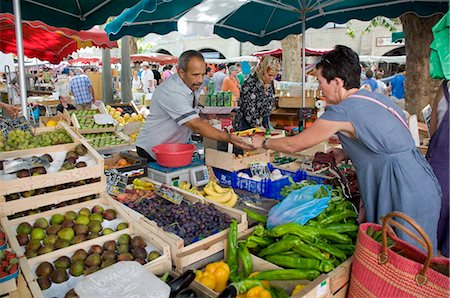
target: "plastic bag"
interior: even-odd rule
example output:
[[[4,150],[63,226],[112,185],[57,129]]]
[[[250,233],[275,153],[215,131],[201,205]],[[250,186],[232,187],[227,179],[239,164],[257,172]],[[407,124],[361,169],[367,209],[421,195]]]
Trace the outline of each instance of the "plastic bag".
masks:
[[[322,184],[307,186],[292,192],[281,202],[273,207],[269,212],[268,216],[267,227],[270,229],[281,224],[289,222],[295,222],[303,225],[309,220],[316,217],[328,207],[327,204],[331,197],[330,192],[326,186]],[[314,195],[320,190],[322,194],[320,198],[315,198]]]

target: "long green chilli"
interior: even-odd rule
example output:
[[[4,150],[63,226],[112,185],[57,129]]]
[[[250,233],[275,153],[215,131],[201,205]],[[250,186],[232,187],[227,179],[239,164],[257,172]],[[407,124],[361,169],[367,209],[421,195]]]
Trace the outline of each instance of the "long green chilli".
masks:
[[[274,280],[313,280],[318,277],[321,273],[317,270],[307,269],[284,269],[280,270],[274,270],[264,271],[260,272],[251,278],[259,280],[269,280],[267,281]]]
[[[237,224],[236,220],[233,219],[230,224],[228,236],[227,251],[227,262],[230,269],[230,279],[234,282],[239,280],[238,274],[239,264],[238,256],[237,251],[238,246],[237,243],[237,234],[238,236],[237,228],[238,224]]]
[[[247,216],[256,221],[265,224],[267,221],[268,216],[262,215],[251,210],[246,208],[242,209],[247,213]]]
[[[240,277],[243,279],[247,278],[253,271],[253,264],[251,255],[247,247],[244,242],[240,242],[239,244],[238,242],[238,248],[237,253],[238,251],[238,257],[240,258],[242,266],[242,269]]]

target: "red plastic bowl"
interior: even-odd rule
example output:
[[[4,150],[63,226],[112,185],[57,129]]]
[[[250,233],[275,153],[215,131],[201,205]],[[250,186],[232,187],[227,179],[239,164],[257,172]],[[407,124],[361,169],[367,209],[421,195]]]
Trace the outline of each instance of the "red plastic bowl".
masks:
[[[193,144],[184,144],[176,143],[174,144],[161,144],[153,147],[152,150],[155,154],[157,163],[162,166],[172,168],[181,167],[189,165],[192,161],[192,157],[195,147]]]

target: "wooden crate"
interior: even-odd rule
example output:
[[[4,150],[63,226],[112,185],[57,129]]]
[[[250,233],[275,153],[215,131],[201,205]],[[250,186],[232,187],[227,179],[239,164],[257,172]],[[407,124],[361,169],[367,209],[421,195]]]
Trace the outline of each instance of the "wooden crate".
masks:
[[[166,232],[153,221],[148,219],[143,215],[124,205],[116,201],[114,206],[118,209],[121,208],[132,217],[139,221],[142,227],[146,229],[159,237],[169,245],[171,249],[172,262],[178,271],[182,271],[187,266],[223,250],[224,248],[224,244],[223,240],[227,238],[228,233],[228,229],[219,232],[206,238],[185,246],[183,239],[175,234]],[[238,222],[238,231],[241,232],[247,229],[248,225],[246,213],[242,211],[213,202],[205,201],[190,193],[184,192],[183,194],[185,199],[193,203],[198,202],[206,204],[212,204],[220,211],[227,214]],[[157,186],[161,186],[161,183],[147,179]]]
[[[110,104],[110,106],[114,108],[117,108],[122,107],[120,108],[127,107],[131,107],[132,109],[132,113],[138,113],[139,111],[139,110],[136,105],[133,101],[131,101],[128,103]],[[125,114],[123,113],[120,115],[122,116]],[[129,113],[130,115],[132,114],[130,113]]]
[[[118,122],[114,121],[114,125],[106,127],[98,128],[81,128],[80,123],[79,125],[79,120],[75,114],[72,114],[71,119],[71,121],[76,131],[77,132],[81,134],[88,133],[96,133],[111,132],[115,132],[117,128],[117,123]],[[93,118],[93,116],[87,116],[84,118]]]
[[[284,96],[280,96],[279,98],[278,96],[278,107],[283,108],[298,108],[303,107],[302,102],[302,97],[300,96],[294,96],[288,97]],[[305,100],[305,107],[310,108],[314,108],[315,106],[316,99],[314,96],[310,96],[306,95]]]
[[[247,157],[239,158],[235,158],[233,154],[212,149],[208,148],[209,149],[205,149],[205,161],[206,165],[214,167],[232,172],[240,170],[249,168],[250,163],[257,162],[261,162],[270,163],[270,155],[266,150],[256,151],[258,153]]]
[[[39,119],[39,127],[46,127],[46,125],[45,125],[49,120],[53,120],[57,122],[62,121],[69,125],[71,124],[71,120],[62,113],[60,112],[56,112],[58,113],[54,116],[40,116]]]
[[[122,149],[127,150],[126,148],[130,146],[131,142],[131,138],[123,133],[119,131],[115,131],[114,134],[121,139],[125,141],[125,143],[123,144],[118,144],[109,146],[101,147],[93,147],[95,150],[100,151],[106,151],[115,149],[119,149],[124,148]],[[77,134],[84,140],[90,144],[92,144],[91,140],[84,138],[83,134],[79,134],[81,133]]]
[[[10,247],[15,251],[18,257],[24,256],[25,248],[24,246],[20,246],[16,238],[16,228],[20,223],[25,222],[34,223],[35,220],[39,218],[46,218],[50,221],[51,216],[59,213],[63,214],[68,211],[77,211],[85,207],[90,209],[97,204],[102,205],[106,209],[115,209],[117,212],[117,217],[115,220],[108,222],[108,227],[113,227],[115,228],[118,223],[126,221],[128,222],[133,219],[121,209],[115,207],[115,202],[108,194],[101,192],[99,198],[92,200],[47,211],[10,220],[5,216],[0,218],[0,223],[4,230],[7,236]],[[104,236],[95,239],[99,242]]]
[[[147,253],[150,253],[152,247],[160,252],[161,256],[151,262],[144,264],[144,268],[156,275],[161,275],[171,270],[171,259],[169,246],[156,236],[143,229],[136,224],[131,222],[128,228],[99,238],[86,241],[76,245],[71,246],[43,255],[30,259],[23,257],[20,260],[20,266],[25,278],[29,284],[35,283],[35,286],[31,286],[30,288],[34,297],[50,297],[54,296],[63,297],[66,292],[75,286],[77,282],[81,277],[74,277],[69,275],[69,280],[61,284],[52,284],[52,287],[44,291],[40,290],[35,273],[37,266],[42,262],[46,261],[51,263],[61,256],[67,256],[71,258],[74,252],[79,249],[83,249],[87,251],[93,245],[103,245],[106,241],[113,240],[117,241],[120,235],[125,234],[132,236],[138,235],[144,238],[147,243]]]

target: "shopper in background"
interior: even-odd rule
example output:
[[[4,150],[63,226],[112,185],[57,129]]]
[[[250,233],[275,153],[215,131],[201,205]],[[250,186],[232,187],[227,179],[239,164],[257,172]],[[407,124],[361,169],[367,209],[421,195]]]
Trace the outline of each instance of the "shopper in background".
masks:
[[[367,70],[366,73],[366,79],[361,83],[361,87],[369,86],[371,90],[367,89],[368,90],[374,92],[377,90],[377,86],[378,86],[376,81],[373,77],[373,71],[371,70]]]
[[[386,95],[387,97],[389,94],[389,89],[386,84],[382,81],[381,80],[383,76],[384,75],[380,72],[377,72],[376,75],[376,81],[377,85],[376,92],[382,94]]]
[[[139,72],[136,70],[133,71],[132,82],[132,91],[133,93],[137,92],[142,91],[143,86],[141,80],[139,76]]]
[[[273,104],[275,103],[275,91],[273,81],[280,68],[280,61],[272,56],[268,55],[263,57],[255,69],[255,72],[249,76],[242,87],[240,98],[238,102],[239,109],[237,111],[233,126],[236,131],[245,130],[250,128],[262,126],[269,129],[269,117],[272,111]]]
[[[162,79],[165,80],[172,76],[174,74],[172,70],[173,66],[171,65],[167,65],[163,67]]]
[[[212,77],[214,73],[214,69],[213,68],[208,66],[206,69],[206,76],[205,74],[204,79],[202,84],[202,88],[204,92],[204,94],[208,94],[208,85],[211,80]]]
[[[214,81],[215,87],[215,92],[219,92],[222,90],[222,86],[223,82],[227,75],[226,74],[226,65],[224,64],[219,64],[218,69],[213,75],[212,78],[213,83]]]
[[[398,99],[404,99],[405,97],[405,93],[404,86],[405,78],[406,68],[404,64],[403,64],[398,67],[397,74],[392,78],[390,82],[391,86],[390,88],[392,92],[392,96],[396,97]]]
[[[154,82],[154,76],[152,71],[150,68],[149,63],[146,61],[141,64],[143,70],[141,74],[142,90],[143,88],[144,93],[148,94],[152,93],[155,89]]]
[[[63,113],[64,109],[69,110],[75,110],[76,108],[75,106],[70,103],[70,100],[68,96],[64,95],[60,95],[59,97],[60,103],[57,105],[56,110],[58,112]]]
[[[208,121],[204,120],[199,117],[197,105],[198,103],[199,89],[202,84],[205,73],[206,66],[203,55],[198,51],[188,50],[179,57],[177,73],[163,82],[155,91],[149,116],[140,131],[136,141],[136,145],[137,153],[149,161],[155,161],[155,155],[152,150],[154,146],[167,143],[185,143],[189,142],[193,131],[204,137],[219,141],[230,142],[240,148],[249,150],[253,148],[245,143],[243,139],[236,135],[219,130],[210,125]]]
[[[239,82],[240,87],[242,87],[243,84],[245,80],[245,77],[242,71],[242,67],[241,63],[236,63],[237,74],[237,78]]]
[[[438,226],[438,248],[444,256],[449,257],[449,244],[450,240],[449,235],[449,176],[449,81],[444,81],[439,89],[437,94],[433,102],[430,126],[430,130],[431,138],[426,157],[439,181],[442,189],[442,196],[439,223]]]
[[[75,105],[78,110],[90,109],[95,100],[94,99],[94,92],[91,81],[88,76],[86,76],[81,68],[77,68],[75,71],[75,76],[71,79],[69,84],[70,86],[70,91],[71,95],[75,97]]]
[[[158,69],[158,65],[154,64],[152,66],[152,70],[154,77],[155,83],[156,81],[156,86],[160,84],[162,81],[161,75]]]
[[[378,223],[380,218],[393,211],[399,211],[410,217],[422,227],[430,238],[435,250],[437,246],[437,232],[441,201],[441,192],[439,183],[430,166],[423,155],[416,147],[402,112],[390,99],[381,94],[360,89],[360,67],[358,55],[348,47],[338,45],[332,51],[325,53],[317,67],[319,87],[328,103],[325,113],[311,126],[296,136],[266,140],[258,135],[253,137],[254,147],[274,150],[280,152],[299,152],[318,144],[337,133],[344,149],[331,149],[337,163],[350,159],[355,167],[367,221]],[[401,231],[396,231],[399,237],[420,247],[413,239]]]
[[[240,97],[240,86],[239,82],[237,78],[238,71],[236,66],[230,66],[229,69],[229,76],[226,77],[223,82],[222,87],[222,91],[228,91],[233,93],[235,99],[239,99]]]

